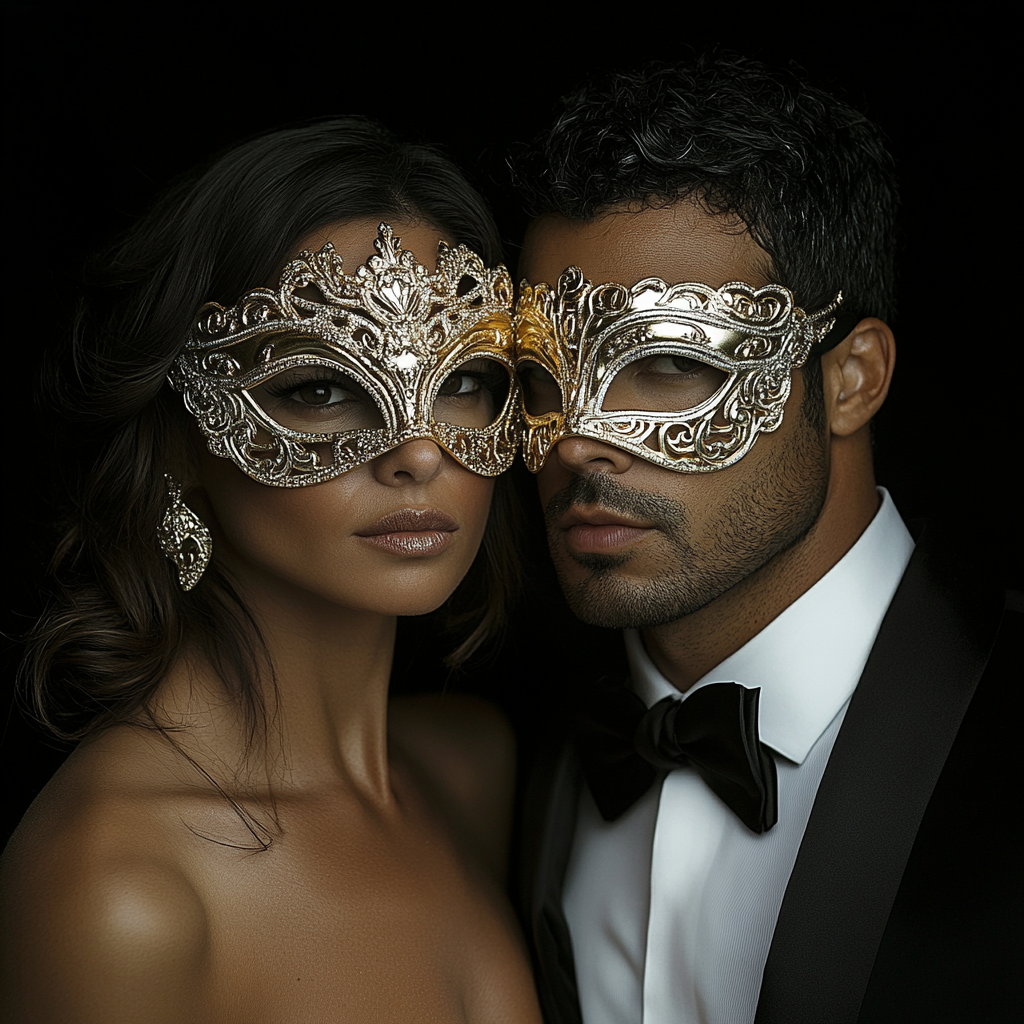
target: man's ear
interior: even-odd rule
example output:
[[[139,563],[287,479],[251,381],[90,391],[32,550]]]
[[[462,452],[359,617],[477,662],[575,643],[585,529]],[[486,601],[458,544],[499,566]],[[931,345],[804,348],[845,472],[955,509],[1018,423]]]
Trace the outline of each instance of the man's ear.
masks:
[[[822,371],[828,417],[832,435],[850,436],[870,421],[887,397],[895,362],[895,339],[887,323],[875,318],[862,319],[841,343],[822,357]]]

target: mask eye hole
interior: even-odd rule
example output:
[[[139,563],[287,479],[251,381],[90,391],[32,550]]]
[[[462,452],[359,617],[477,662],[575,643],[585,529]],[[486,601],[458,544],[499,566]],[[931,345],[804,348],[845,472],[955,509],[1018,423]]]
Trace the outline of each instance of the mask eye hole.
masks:
[[[602,406],[603,411],[633,410],[649,412],[680,413],[695,409],[714,396],[728,378],[727,373],[687,354],[679,353],[663,353],[641,357],[623,366],[616,374],[606,391]]]
[[[486,358],[476,358],[468,361],[449,373],[441,383],[433,405],[433,417],[436,422],[481,429],[492,425],[505,407],[510,387],[510,376],[508,368],[502,362]]]
[[[384,425],[384,419],[375,401],[363,387],[351,378],[337,370],[320,365],[288,368],[249,390],[250,395],[273,421],[288,429],[311,433],[337,433],[365,429],[381,429]]]
[[[517,367],[517,376],[519,380],[526,412],[532,416],[539,416],[550,413],[559,413],[563,411],[563,401],[561,391],[556,381],[549,371],[536,362],[524,359]]]

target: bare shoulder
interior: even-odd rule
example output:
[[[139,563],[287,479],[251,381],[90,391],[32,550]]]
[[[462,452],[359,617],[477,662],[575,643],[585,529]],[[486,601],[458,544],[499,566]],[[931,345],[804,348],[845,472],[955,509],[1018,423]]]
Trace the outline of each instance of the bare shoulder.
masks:
[[[192,1001],[203,967],[208,939],[207,913],[169,827],[163,823],[159,799],[147,804],[139,787],[112,786],[101,746],[73,756],[40,795],[13,836],[0,863],[5,1020],[152,1021],[196,1019]]]
[[[515,785],[516,749],[514,734],[507,719],[498,708],[486,700],[468,695],[425,695],[391,700],[389,707],[389,734],[393,748],[425,778],[441,799],[450,815],[478,848],[489,868],[500,878],[504,875]]]

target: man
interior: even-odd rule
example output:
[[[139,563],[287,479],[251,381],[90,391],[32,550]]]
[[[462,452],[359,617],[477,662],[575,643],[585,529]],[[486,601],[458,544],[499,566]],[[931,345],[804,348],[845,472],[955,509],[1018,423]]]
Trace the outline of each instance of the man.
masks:
[[[879,130],[851,108],[799,79],[741,59],[701,59],[689,65],[652,67],[588,85],[570,96],[559,119],[527,156],[521,177],[534,220],[525,238],[518,323],[528,465],[537,475],[555,568],[572,610],[587,622],[624,631],[631,676],[625,686],[593,681],[568,744],[551,768],[543,801],[529,809],[540,841],[527,897],[548,1020],[594,1023],[1010,1019],[1019,1008],[1011,992],[1020,891],[1004,784],[1010,773],[1009,706],[1019,690],[1021,616],[933,534],[914,540],[872,473],[870,421],[886,398],[895,358],[891,315],[896,191]]]

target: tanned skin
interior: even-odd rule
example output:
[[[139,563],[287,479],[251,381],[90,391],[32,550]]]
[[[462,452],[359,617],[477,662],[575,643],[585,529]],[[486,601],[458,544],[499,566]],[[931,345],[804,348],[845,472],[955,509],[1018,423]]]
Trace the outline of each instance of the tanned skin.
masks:
[[[865,530],[878,508],[870,447],[869,422],[887,395],[895,358],[893,333],[881,320],[862,319],[840,345],[822,357],[825,421],[818,427],[803,413],[803,373],[796,370],[780,428],[759,436],[750,452],[730,468],[703,474],[678,474],[591,438],[571,437],[559,442],[538,476],[540,498],[548,514],[549,542],[558,575],[572,607],[582,619],[609,626],[641,625],[644,643],[656,667],[682,692],[747,642],[834,566]],[[736,280],[760,287],[773,281],[769,259],[735,218],[711,215],[689,201],[652,208],[616,207],[584,223],[552,215],[535,220],[527,234],[520,271],[527,281],[554,283],[565,266],[577,265],[593,283],[614,281],[629,286],[651,276],[673,283],[696,281],[716,287]],[[583,486],[595,474],[608,479]]]
[[[199,471],[184,495],[213,532],[214,548],[263,630],[276,672],[268,736],[251,739],[242,715],[208,663],[185,651],[149,709],[159,729],[120,725],[95,734],[78,747],[31,808],[4,855],[3,870],[7,1021],[261,1023],[265,1022],[540,1022],[524,946],[501,890],[512,805],[515,746],[505,720],[485,702],[456,696],[387,700],[397,615],[424,613],[441,605],[470,568],[484,532],[494,481],[467,471],[429,440],[416,440],[330,481],[307,488],[264,487],[200,446]],[[437,509],[458,524],[445,550],[425,557],[399,555],[369,543],[359,531],[399,509]],[[371,254],[377,218],[340,223],[302,241],[296,250],[332,241],[351,269]],[[395,232],[429,269],[441,232],[422,224],[396,223]]]

